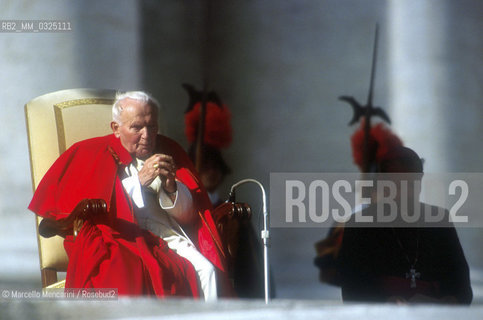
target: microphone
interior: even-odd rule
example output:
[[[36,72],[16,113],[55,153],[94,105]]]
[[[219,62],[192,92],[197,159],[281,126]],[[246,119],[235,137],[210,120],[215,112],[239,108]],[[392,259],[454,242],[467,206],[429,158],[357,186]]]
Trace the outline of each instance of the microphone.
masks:
[[[258,181],[254,179],[245,179],[236,183],[231,187],[228,201],[234,204],[236,198],[235,189],[241,185],[247,183],[254,183],[258,185],[261,190],[262,194],[263,208],[264,226],[261,232],[261,238],[263,242],[264,269],[264,277],[265,299],[265,303],[268,304],[270,297],[270,288],[269,283],[270,279],[269,274],[269,260],[268,256],[269,232],[269,215],[267,210],[266,201],[266,195],[265,190],[262,184]]]

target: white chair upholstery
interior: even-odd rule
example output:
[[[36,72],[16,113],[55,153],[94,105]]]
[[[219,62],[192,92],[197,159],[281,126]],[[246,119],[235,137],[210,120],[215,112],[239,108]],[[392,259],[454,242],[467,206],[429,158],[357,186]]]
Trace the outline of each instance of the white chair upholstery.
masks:
[[[32,100],[25,105],[25,110],[33,190],[35,190],[45,173],[59,156],[63,152],[75,142],[93,137],[105,135],[110,133],[111,109],[116,91],[99,89],[69,89],[46,94]],[[44,238],[39,235],[37,226],[37,231],[42,281],[42,287],[57,286],[57,272],[62,272],[67,270],[68,259],[63,246],[63,238],[57,236],[52,238]],[[40,218],[36,217],[38,226]]]

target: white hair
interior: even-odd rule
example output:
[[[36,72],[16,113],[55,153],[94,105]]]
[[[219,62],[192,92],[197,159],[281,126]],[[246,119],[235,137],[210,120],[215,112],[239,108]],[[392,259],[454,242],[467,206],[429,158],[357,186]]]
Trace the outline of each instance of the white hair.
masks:
[[[127,98],[147,103],[154,107],[159,114],[160,109],[160,105],[158,101],[153,97],[147,93],[140,91],[128,91],[126,92],[117,92],[115,98],[112,109],[112,120],[117,123],[121,125],[121,114],[123,110],[123,106],[121,105],[121,101]]]

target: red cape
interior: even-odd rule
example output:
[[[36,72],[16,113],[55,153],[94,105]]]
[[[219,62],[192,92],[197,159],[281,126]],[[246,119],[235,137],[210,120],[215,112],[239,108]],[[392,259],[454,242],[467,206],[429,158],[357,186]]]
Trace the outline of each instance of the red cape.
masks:
[[[192,265],[185,259],[174,253],[163,240],[149,232],[138,227],[134,217],[132,203],[124,191],[121,181],[117,173],[131,163],[132,157],[113,134],[78,142],[62,154],[47,172],[37,188],[29,207],[34,213],[46,218],[59,219],[64,217],[74,209],[78,202],[85,198],[105,200],[108,205],[108,214],[85,223],[75,240],[69,235],[64,242],[69,259],[66,281],[66,288],[118,288],[118,293],[128,295],[153,294],[160,296],[199,296],[196,274]],[[183,149],[175,141],[163,136],[158,136],[156,152],[172,155],[178,167],[177,178],[189,188],[199,215],[198,223],[188,232],[200,251],[219,271],[220,293],[230,295],[231,290],[226,279],[223,249],[220,239],[211,215],[211,204],[204,189],[201,185],[191,162]]]

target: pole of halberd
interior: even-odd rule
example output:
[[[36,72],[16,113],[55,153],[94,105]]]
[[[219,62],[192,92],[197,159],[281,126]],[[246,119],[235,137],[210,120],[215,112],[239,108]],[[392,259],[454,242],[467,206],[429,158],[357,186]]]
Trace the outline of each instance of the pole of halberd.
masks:
[[[374,40],[372,61],[369,90],[367,103],[366,108],[364,128],[363,153],[363,172],[366,173],[371,170],[371,160],[369,149],[369,145],[371,126],[371,118],[373,110],[373,96],[376,68],[378,45],[378,33],[379,27],[376,23],[375,29],[375,33]]]

